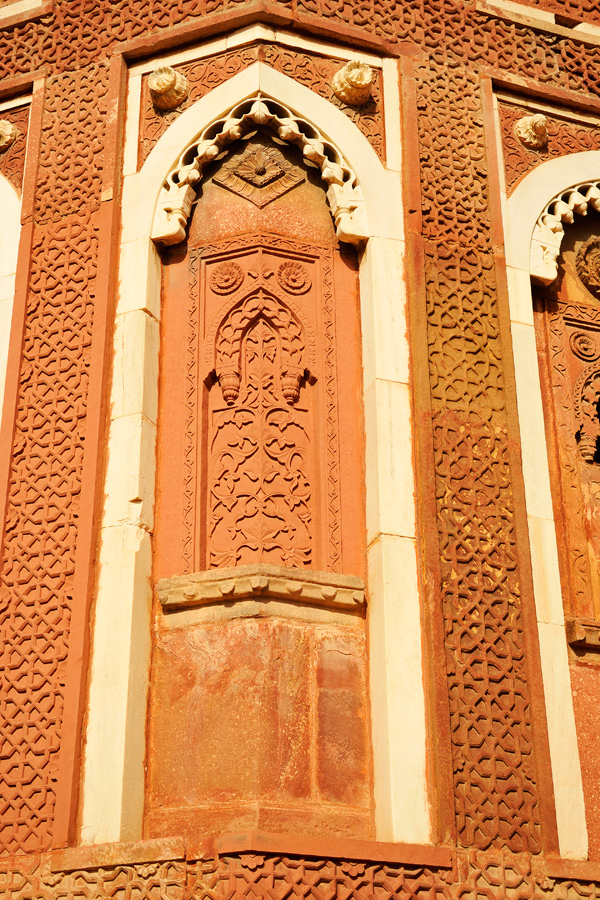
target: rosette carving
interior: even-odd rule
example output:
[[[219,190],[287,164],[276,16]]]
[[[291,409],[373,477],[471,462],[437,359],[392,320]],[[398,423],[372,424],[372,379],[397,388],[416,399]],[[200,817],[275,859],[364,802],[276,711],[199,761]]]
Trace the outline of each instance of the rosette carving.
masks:
[[[222,263],[216,267],[211,276],[211,286],[214,291],[219,294],[224,294],[233,293],[242,283],[244,276],[243,270],[237,263],[230,261]]]
[[[310,276],[305,266],[298,262],[294,261],[287,261],[279,266],[277,273],[277,278],[280,285],[285,291],[294,294],[302,294],[309,290],[312,284]]]
[[[580,279],[590,292],[594,293],[596,296],[600,296],[600,237],[592,236],[581,246],[576,256],[576,265],[577,273]]]

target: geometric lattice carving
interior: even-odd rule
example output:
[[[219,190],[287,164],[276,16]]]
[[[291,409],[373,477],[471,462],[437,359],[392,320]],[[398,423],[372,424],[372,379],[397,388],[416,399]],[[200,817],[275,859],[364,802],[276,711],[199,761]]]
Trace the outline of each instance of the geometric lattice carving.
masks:
[[[84,213],[36,228],[18,408],[1,581],[0,629],[4,665],[0,667],[0,731],[3,737],[0,755],[0,775],[5,784],[0,836],[2,845],[10,851],[28,851],[50,844],[61,731],[80,484],[83,461],[83,416],[88,383],[88,359],[93,308],[92,288],[97,250],[94,214]]]
[[[477,82],[475,75],[427,70],[419,83],[420,129],[424,222],[430,241],[426,257],[428,336],[442,588],[458,840],[464,846],[505,846],[515,851],[540,851],[541,842],[532,735],[515,540],[507,426],[493,258],[487,243],[489,233],[487,203],[479,189],[486,183],[484,142]],[[470,154],[444,153],[459,122],[469,138]]]
[[[475,900],[480,897],[496,900],[517,897],[521,900],[550,900],[553,896],[566,900],[600,900],[599,882],[556,877],[554,869],[533,856],[472,851],[458,854],[457,865],[452,869],[386,863],[350,858],[303,857],[284,854],[247,852],[222,856],[216,859],[178,860],[114,865],[69,871],[51,871],[48,860],[30,857],[0,872],[0,891],[4,900],[61,900],[72,897],[81,900],[103,900],[107,897],[138,897],[147,900],[226,900],[233,897],[262,900],[300,896],[309,900],[328,898],[348,898],[352,900],[381,896],[393,900],[417,900],[424,897],[442,900]]]

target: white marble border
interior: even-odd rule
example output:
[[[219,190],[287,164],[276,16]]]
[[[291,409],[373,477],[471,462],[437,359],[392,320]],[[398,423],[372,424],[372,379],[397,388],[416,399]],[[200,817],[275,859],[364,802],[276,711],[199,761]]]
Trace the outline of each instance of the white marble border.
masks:
[[[149,236],[159,189],[182,150],[209,122],[260,89],[265,95],[278,99],[317,127],[342,153],[356,172],[365,197],[371,235],[360,264],[366,434],[369,620],[377,837],[387,841],[430,842],[431,833],[426,781],[425,697],[423,680],[409,388],[409,353],[405,304],[403,227],[398,111],[390,111],[387,126],[391,168],[385,169],[370,144],[348,117],[325,99],[258,61],[189,107],[162,136],[137,175],[133,164],[139,114],[139,74],[131,77],[126,145],[121,256],[105,509],[103,517],[99,583],[95,613],[84,768],[81,839],[84,844],[136,839],[141,835],[144,785],[144,729],[149,665],[151,542],[153,519],[160,304],[160,260]],[[398,97],[397,68],[385,67],[385,96],[393,102]]]
[[[21,197],[13,186],[4,176],[0,175],[0,208],[2,212],[2,227],[0,231],[0,411],[3,405],[6,371],[14,296],[16,270],[21,227]]]
[[[510,308],[525,490],[546,709],[560,851],[564,858],[587,859],[588,840],[583,792],[569,670],[557,546],[546,443],[542,400],[534,329],[530,271],[531,242],[535,223],[547,203],[558,193],[584,181],[600,179],[600,151],[590,151],[548,161],[534,169],[518,186],[505,204],[504,225]]]

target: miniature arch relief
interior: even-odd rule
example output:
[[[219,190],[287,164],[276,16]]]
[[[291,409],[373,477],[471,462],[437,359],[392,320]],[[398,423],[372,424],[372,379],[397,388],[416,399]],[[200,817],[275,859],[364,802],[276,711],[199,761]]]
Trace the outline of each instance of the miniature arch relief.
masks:
[[[322,178],[328,186],[327,199],[335,222],[338,239],[354,244],[362,244],[368,236],[364,198],[355,174],[335,147],[313,126],[279,103],[258,94],[254,97],[233,107],[226,116],[214,121],[184,150],[175,166],[171,169],[160,193],[152,230],[152,241],[165,244],[176,244],[183,240],[193,201],[205,166],[225,153],[229,145],[250,134],[259,126],[269,127],[280,140],[294,144],[302,150],[304,160],[309,165],[319,168]]]

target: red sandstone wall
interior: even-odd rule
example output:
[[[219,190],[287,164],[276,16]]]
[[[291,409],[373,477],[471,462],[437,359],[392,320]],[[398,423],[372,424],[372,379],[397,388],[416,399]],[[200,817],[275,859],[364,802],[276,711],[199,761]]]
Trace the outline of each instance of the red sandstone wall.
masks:
[[[385,46],[402,55],[415,368],[415,403],[419,424],[424,577],[430,585],[428,651],[435,705],[432,798],[438,818],[437,838],[490,855],[461,857],[461,870],[434,876],[429,869],[391,874],[370,866],[368,878],[400,897],[420,888],[450,894],[450,884],[500,897],[511,888],[532,899],[549,888],[529,856],[556,846],[527,553],[503,283],[497,268],[498,231],[491,164],[482,108],[482,85],[490,70],[538,93],[567,90],[594,103],[600,80],[599,56],[569,33],[550,34],[494,17],[458,0],[390,2],[337,7],[317,2],[282,3],[258,16],[366,46]],[[74,841],[89,609],[94,585],[93,561],[100,497],[115,250],[119,209],[119,171],[125,98],[121,51],[142,56],[234,26],[247,7],[185,0],[177,4],[129,2],[91,4],[64,0],[43,5],[42,15],[0,23],[0,96],[18,96],[36,80],[29,130],[24,173],[23,233],[1,447],[5,530],[1,626],[4,646],[0,712],[5,743],[0,762],[6,792],[1,835],[6,853],[33,853]],[[113,884],[145,883],[151,896],[196,891],[198,879],[211,890],[230,879],[229,863],[199,873],[165,863],[159,876],[132,867],[105,876],[28,874],[23,884],[4,881],[8,897],[53,896],[56,884],[76,884],[84,896],[100,896],[106,878]],[[587,797],[595,797],[592,744],[595,670],[579,670],[573,675]],[[301,880],[310,881],[321,866],[340,892],[359,889],[335,865],[302,862]],[[273,863],[270,857],[236,872],[246,891]],[[598,19],[595,4],[561,3],[562,14]],[[526,855],[500,864],[496,855],[507,850]],[[287,862],[278,862],[286,885],[295,883]],[[374,144],[381,141],[381,130],[364,124]],[[593,847],[597,839],[595,820],[588,812]]]

